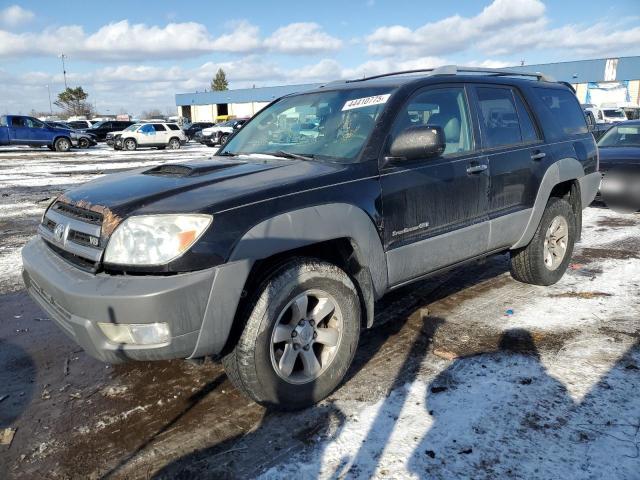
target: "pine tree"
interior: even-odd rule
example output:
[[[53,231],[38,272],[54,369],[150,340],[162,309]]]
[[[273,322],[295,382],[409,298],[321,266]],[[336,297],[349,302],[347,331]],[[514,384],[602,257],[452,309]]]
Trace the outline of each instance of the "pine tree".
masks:
[[[220,68],[219,68],[215,76],[211,82],[211,91],[221,91],[228,90],[228,83],[225,72]]]

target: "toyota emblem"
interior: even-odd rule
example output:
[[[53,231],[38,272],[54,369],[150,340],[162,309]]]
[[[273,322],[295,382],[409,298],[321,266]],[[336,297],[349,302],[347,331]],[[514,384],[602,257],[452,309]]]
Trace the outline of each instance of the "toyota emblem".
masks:
[[[54,232],[54,236],[55,240],[62,243],[63,241],[64,234],[65,230],[65,225],[61,224],[59,224],[55,227]]]

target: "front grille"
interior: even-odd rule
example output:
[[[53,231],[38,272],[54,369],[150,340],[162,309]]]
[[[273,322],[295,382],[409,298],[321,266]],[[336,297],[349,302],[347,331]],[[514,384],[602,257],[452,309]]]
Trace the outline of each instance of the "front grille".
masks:
[[[72,205],[59,202],[56,202],[51,208],[55,211],[72,218],[97,225],[101,225],[103,218],[102,214],[86,209]]]
[[[102,214],[69,204],[57,202],[46,212],[38,231],[41,236],[55,253],[81,269],[95,273],[99,268],[102,257],[103,251],[100,247],[101,241],[101,234]]]

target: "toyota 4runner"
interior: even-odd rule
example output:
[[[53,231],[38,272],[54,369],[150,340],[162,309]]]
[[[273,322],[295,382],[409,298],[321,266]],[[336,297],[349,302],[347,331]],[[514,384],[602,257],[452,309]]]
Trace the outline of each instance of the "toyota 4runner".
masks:
[[[231,137],[213,159],[163,165],[106,176],[69,191],[57,198],[44,214],[38,233],[23,249],[24,280],[30,294],[62,329],[91,355],[106,362],[214,356],[221,359],[232,382],[258,403],[283,408],[300,408],[321,400],[340,384],[355,354],[361,328],[372,326],[376,301],[389,291],[446,269],[496,253],[510,252],[512,277],[522,282],[548,286],[562,278],[581,230],[582,209],[591,204],[600,183],[597,149],[573,90],[542,75],[500,70],[443,67],[333,83],[274,101]],[[318,135],[299,135],[302,125],[313,124]]]

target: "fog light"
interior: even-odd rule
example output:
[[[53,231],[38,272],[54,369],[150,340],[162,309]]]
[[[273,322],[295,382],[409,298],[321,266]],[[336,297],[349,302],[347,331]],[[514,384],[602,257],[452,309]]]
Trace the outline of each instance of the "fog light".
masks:
[[[99,327],[111,343],[146,345],[160,344],[169,342],[170,338],[170,332],[169,325],[165,323],[137,324],[126,324],[98,323]]]

